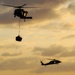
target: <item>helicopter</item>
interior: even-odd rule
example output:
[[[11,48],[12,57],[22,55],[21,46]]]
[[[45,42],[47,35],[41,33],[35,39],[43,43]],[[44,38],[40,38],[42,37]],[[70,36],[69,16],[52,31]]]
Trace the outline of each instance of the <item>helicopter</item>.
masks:
[[[48,59],[52,61],[48,62],[49,63],[43,63],[41,60],[41,65],[45,66],[50,65],[58,64],[57,65],[62,62],[60,60],[52,59]]]
[[[37,8],[35,7],[24,7],[28,4],[24,4],[21,6],[16,6],[3,4],[0,4],[0,5],[10,7],[16,8],[14,11],[14,17],[16,17],[16,16],[20,18],[20,19],[24,19],[25,22],[25,19],[31,19],[33,18],[29,16],[28,18],[27,14],[28,16],[28,11],[26,11],[22,8]]]

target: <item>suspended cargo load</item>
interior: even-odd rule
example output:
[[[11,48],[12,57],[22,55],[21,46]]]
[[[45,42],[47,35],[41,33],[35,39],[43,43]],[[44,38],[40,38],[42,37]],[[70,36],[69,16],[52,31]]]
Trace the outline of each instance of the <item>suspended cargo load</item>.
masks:
[[[16,38],[16,41],[20,41],[18,42],[22,41],[22,38],[19,34]]]

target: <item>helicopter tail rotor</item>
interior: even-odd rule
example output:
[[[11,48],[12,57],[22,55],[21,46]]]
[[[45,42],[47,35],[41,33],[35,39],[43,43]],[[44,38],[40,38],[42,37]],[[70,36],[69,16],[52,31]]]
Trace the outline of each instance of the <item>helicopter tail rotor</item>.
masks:
[[[40,61],[41,65],[46,65],[41,61]]]

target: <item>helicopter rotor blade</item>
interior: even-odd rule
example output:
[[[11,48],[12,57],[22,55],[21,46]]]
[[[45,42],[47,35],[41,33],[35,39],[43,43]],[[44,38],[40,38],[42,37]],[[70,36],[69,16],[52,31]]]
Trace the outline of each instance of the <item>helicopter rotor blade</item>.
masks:
[[[50,60],[56,60],[54,59],[47,59]]]
[[[28,4],[24,4],[20,7],[23,7]]]
[[[24,8],[40,8],[38,7],[21,7]]]
[[[26,5],[28,4],[24,4],[21,6],[15,6],[11,5],[1,4],[0,5],[10,7],[18,8],[22,8]]]
[[[37,7],[23,7],[28,4],[24,4],[21,6],[16,6],[4,4],[0,4],[0,5],[9,7],[18,8],[39,8]]]
[[[26,4],[21,5],[23,6],[17,6],[14,8],[24,8],[25,5],[28,5]]]
[[[16,6],[11,5],[1,4],[0,5],[9,7],[13,7],[16,8]]]

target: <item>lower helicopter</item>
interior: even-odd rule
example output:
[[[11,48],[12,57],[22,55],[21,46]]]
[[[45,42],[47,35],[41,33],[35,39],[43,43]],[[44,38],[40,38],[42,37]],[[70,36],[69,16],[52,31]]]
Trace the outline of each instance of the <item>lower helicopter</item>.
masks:
[[[62,62],[59,60],[53,59],[49,59],[52,60],[47,63],[43,63],[41,60],[41,65],[44,66],[57,64],[57,65]]]

